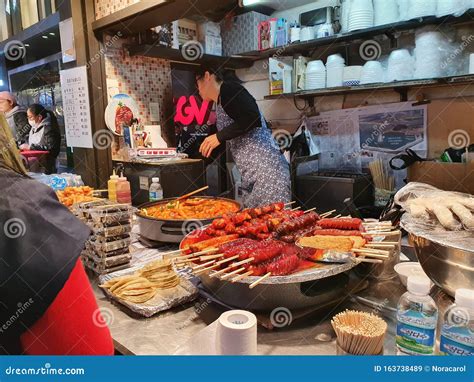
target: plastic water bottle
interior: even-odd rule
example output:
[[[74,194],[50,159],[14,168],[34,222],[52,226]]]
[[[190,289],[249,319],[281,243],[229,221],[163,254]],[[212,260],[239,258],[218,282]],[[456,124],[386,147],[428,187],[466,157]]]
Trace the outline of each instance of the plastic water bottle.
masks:
[[[455,302],[445,313],[441,329],[440,344],[440,354],[445,355],[463,355],[474,356],[474,290],[464,289],[457,289],[455,293]]]
[[[150,202],[154,201],[158,201],[163,199],[163,190],[158,177],[154,177],[153,179],[152,177],[152,183],[149,188],[149,200]]]
[[[407,283],[408,292],[402,295],[397,306],[397,325],[396,342],[398,354],[402,353],[414,355],[432,355],[434,352],[438,314],[438,309],[436,303],[429,295],[431,287],[431,281],[425,276],[409,276]]]

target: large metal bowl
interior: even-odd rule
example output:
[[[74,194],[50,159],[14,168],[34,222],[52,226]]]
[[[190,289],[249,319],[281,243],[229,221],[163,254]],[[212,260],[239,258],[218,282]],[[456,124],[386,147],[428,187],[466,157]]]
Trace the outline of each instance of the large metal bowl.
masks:
[[[216,297],[221,301],[233,307],[250,310],[269,311],[279,307],[284,307],[288,309],[299,309],[326,305],[337,301],[346,294],[349,281],[348,271],[356,266],[355,262],[343,264],[330,264],[322,265],[318,268],[313,268],[286,276],[274,276],[268,278],[251,290],[248,285],[258,279],[258,277],[249,277],[233,283],[205,274],[199,276],[204,286]]]
[[[432,281],[450,295],[454,297],[456,289],[463,288],[474,289],[474,249],[468,250],[454,246],[449,246],[416,234],[409,233],[409,237],[414,246],[416,255],[424,271]]]

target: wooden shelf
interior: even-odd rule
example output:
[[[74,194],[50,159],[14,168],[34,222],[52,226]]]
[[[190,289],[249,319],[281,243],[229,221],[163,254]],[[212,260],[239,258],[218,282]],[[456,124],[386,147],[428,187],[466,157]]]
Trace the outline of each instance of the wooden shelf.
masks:
[[[263,51],[253,51],[240,53],[239,56],[251,57],[256,60],[264,59],[274,56],[287,56],[299,53],[307,53],[320,47],[357,40],[371,38],[380,35],[387,35],[391,38],[395,33],[409,30],[427,25],[452,25],[474,21],[474,9],[471,9],[459,17],[450,16],[446,16],[438,18],[433,16],[379,26],[332,36],[328,37],[320,38],[304,42],[291,44],[270,49]]]
[[[157,0],[140,1],[110,15],[101,18],[92,22],[92,28],[95,34],[99,36],[104,33],[116,34],[120,32],[122,36],[127,36],[142,32],[148,29],[174,21],[183,18],[189,18],[198,17],[203,19],[208,18],[212,20],[217,21],[224,17],[226,13],[239,6],[235,0],[219,0],[216,5],[216,0],[199,0],[195,1],[183,0]]]
[[[273,95],[265,96],[264,99],[269,100],[273,100],[283,98],[294,98],[292,97],[307,99],[324,96],[343,95],[363,92],[382,91],[393,90],[402,93],[407,93],[408,89],[417,87],[421,88],[426,87],[442,86],[462,84],[474,84],[474,75],[465,75],[463,76],[448,77],[433,79],[425,79],[376,84],[371,84],[348,87],[337,87],[303,91],[295,93],[290,93],[278,95]]]
[[[135,45],[133,46],[127,46],[130,56],[144,56],[148,57],[159,58],[190,65],[199,65],[203,62],[215,64],[228,69],[240,69],[250,67],[254,62],[251,58],[231,57],[226,57],[204,54],[199,58],[192,60],[184,57],[181,50],[152,45]]]

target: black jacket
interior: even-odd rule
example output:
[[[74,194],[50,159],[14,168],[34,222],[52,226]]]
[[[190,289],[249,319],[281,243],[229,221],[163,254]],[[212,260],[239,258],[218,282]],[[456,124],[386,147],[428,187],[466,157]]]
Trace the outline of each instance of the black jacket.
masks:
[[[5,115],[13,136],[18,146],[24,143],[28,143],[28,138],[31,127],[29,124],[26,111],[25,109],[17,105],[9,112],[5,113]]]

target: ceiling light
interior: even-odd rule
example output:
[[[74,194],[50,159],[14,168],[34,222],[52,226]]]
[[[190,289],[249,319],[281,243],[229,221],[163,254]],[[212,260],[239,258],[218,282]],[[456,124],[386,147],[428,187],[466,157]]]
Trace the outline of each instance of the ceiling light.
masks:
[[[53,32],[49,32],[49,35],[54,36],[55,36],[55,33]]]
[[[43,40],[44,39],[48,39],[48,36],[46,35],[42,35]]]

